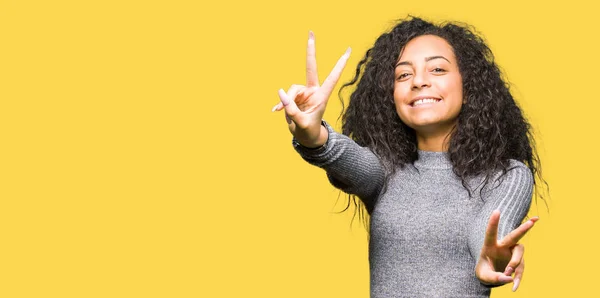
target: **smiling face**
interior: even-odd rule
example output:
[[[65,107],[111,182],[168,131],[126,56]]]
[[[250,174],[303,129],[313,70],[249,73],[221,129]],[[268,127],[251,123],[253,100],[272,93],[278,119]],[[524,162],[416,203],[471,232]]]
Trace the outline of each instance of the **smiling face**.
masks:
[[[402,121],[417,132],[417,134],[436,134],[449,132],[456,122],[463,102],[462,80],[453,49],[443,38],[433,35],[422,35],[411,40],[401,52],[395,71],[394,98],[397,112]]]

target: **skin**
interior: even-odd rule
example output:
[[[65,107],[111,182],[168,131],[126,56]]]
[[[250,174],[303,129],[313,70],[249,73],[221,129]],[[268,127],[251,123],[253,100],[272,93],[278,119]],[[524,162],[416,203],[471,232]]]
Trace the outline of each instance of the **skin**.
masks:
[[[429,151],[447,151],[447,144],[452,127],[456,124],[457,118],[463,103],[462,88],[462,80],[452,47],[442,38],[430,35],[425,35],[412,39],[400,54],[395,72],[394,99],[398,115],[401,120],[416,131],[419,149]],[[292,85],[286,93],[282,88],[278,91],[280,102],[271,111],[284,111],[289,130],[299,143],[306,147],[315,148],[327,143],[328,131],[320,124],[329,98],[342,73],[350,54],[350,48],[344,53],[321,86],[317,72],[314,35],[310,31],[307,47],[306,72],[306,85]],[[524,272],[523,245],[518,242],[533,226],[539,218],[534,217],[524,223],[500,240],[497,240],[500,213],[497,209],[492,214],[488,223],[483,246],[475,268],[476,275],[481,282],[488,285],[502,285],[513,282],[513,292],[518,288]],[[416,97],[423,96],[440,98],[442,101],[415,107],[409,105]]]
[[[397,113],[403,122],[415,130],[419,149],[427,151],[447,151],[449,136],[452,129],[456,124],[458,115],[461,109],[463,100],[462,79],[452,47],[442,38],[432,35],[424,35],[412,39],[405,47],[401,53],[395,70],[394,97]],[[441,100],[434,103],[427,103],[419,105],[411,105],[417,98],[425,96]]]

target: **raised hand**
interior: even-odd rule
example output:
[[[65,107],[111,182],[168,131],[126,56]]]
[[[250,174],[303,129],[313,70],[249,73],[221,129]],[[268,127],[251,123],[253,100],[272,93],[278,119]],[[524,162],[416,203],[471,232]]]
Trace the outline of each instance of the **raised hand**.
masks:
[[[523,255],[525,247],[517,242],[534,226],[532,225],[540,218],[534,217],[522,224],[499,241],[497,239],[498,228],[500,216],[500,212],[496,209],[490,217],[487,228],[484,243],[475,270],[476,275],[481,282],[488,285],[502,285],[508,283],[513,282],[513,291],[516,291],[522,279],[524,268],[524,260]],[[514,279],[512,276],[514,272]]]
[[[279,111],[285,108],[285,115],[289,130],[299,143],[308,147],[317,147],[325,143],[327,139],[327,135],[324,136],[321,127],[321,121],[329,98],[342,73],[350,54],[350,47],[341,57],[322,85],[320,85],[317,72],[317,66],[315,54],[315,41],[313,32],[309,32],[309,37],[307,46],[306,69],[306,86],[300,85],[292,85],[286,93],[283,89],[279,90],[280,103],[273,107],[272,111]]]

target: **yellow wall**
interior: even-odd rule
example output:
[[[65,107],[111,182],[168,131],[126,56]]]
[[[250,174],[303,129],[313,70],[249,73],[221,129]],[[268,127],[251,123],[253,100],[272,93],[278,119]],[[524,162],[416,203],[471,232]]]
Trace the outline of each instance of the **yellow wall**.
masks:
[[[449,19],[468,22],[482,32],[514,86],[515,95],[536,128],[545,177],[551,185],[550,214],[542,203],[533,206],[531,214],[542,218],[525,239],[527,267],[521,289],[513,294],[508,286],[494,291],[494,297],[582,297],[589,297],[597,281],[598,258],[594,257],[599,195],[595,190],[600,164],[597,153],[600,66],[596,27],[600,26],[595,10],[584,1],[568,1],[550,6],[547,2],[505,1],[489,4],[485,1],[328,1],[215,1],[203,4],[197,1],[8,1],[0,1],[0,297],[368,297],[368,267],[365,231],[356,220],[350,230],[351,213],[331,214],[343,208],[346,201],[328,183],[323,171],[304,163],[293,150],[283,115],[269,111],[278,101],[277,89],[304,82],[305,43],[308,30],[316,32],[319,73],[323,79],[348,45],[354,50],[341,81],[348,81],[357,62],[379,34],[392,26],[393,20],[411,14],[435,20]],[[341,107],[336,97],[331,99],[325,118],[334,124]]]

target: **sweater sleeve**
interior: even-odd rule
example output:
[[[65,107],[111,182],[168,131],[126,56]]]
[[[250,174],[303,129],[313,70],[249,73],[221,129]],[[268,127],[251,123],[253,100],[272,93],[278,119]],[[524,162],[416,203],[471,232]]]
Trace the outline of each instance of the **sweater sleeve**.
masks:
[[[498,229],[498,241],[520,225],[527,214],[531,204],[533,185],[533,177],[531,171],[522,163],[515,160],[511,160],[511,166],[506,174],[495,179],[491,187],[488,191],[484,192],[484,205],[473,221],[469,238],[469,247],[472,257],[476,260],[478,260],[484,241],[486,231],[490,216],[495,209],[500,210],[500,219]]]
[[[335,187],[347,193],[356,195],[367,205],[367,210],[371,210],[383,186],[385,178],[385,172],[379,158],[368,148],[362,147],[345,135],[337,133],[327,122],[322,121],[322,125],[326,127],[329,133],[327,142],[323,146],[316,148],[307,148],[298,143],[296,139],[292,141],[294,148],[304,160],[311,164],[324,169],[331,184]]]

